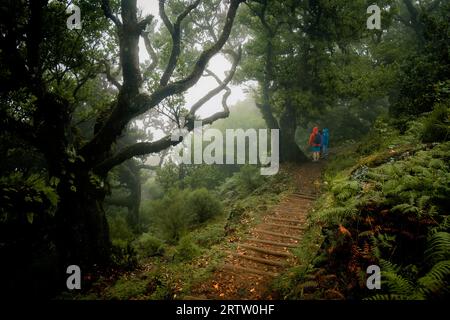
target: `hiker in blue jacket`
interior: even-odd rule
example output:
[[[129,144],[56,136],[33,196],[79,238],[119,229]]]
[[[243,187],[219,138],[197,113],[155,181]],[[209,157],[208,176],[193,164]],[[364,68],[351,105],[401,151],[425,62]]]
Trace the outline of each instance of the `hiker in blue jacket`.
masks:
[[[329,137],[329,133],[328,128],[324,128],[322,134],[322,157],[326,159],[328,156]]]

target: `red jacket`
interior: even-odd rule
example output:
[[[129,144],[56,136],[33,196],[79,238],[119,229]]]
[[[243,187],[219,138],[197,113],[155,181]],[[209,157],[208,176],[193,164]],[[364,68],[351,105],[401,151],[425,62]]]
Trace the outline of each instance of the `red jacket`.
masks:
[[[309,138],[309,145],[312,146],[320,146],[320,144],[316,144],[314,143],[314,139],[316,134],[320,134],[319,133],[318,127],[314,127],[312,132]]]

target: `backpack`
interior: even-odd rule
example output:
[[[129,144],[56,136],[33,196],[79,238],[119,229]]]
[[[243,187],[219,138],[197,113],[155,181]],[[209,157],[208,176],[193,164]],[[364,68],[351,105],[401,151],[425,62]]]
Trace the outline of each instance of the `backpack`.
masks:
[[[321,137],[319,133],[315,134],[313,141],[314,145],[320,145],[321,143]]]

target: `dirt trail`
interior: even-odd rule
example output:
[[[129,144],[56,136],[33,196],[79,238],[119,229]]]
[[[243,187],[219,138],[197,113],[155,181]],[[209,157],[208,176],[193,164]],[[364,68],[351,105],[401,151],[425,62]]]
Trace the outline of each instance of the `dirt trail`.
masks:
[[[296,182],[297,190],[292,194],[284,199],[263,217],[263,221],[248,232],[247,236],[239,241],[237,250],[228,254],[223,264],[214,274],[212,278],[193,290],[193,295],[186,299],[224,299],[228,300],[235,299],[273,299],[268,290],[269,284],[275,276],[285,269],[296,264],[295,258],[289,250],[301,242],[303,231],[306,227],[306,219],[307,213],[318,193],[320,185],[320,176],[324,165],[323,161],[318,163],[307,163],[300,166],[291,167],[289,171],[293,174]]]

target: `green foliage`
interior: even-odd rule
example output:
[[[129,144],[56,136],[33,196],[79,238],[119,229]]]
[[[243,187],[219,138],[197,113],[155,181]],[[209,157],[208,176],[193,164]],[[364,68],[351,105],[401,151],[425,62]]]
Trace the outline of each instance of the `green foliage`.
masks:
[[[133,247],[137,253],[139,259],[160,255],[164,254],[164,243],[159,239],[152,235],[148,233],[144,233],[138,237],[133,243]]]
[[[203,188],[192,191],[188,196],[186,204],[186,210],[191,211],[194,218],[197,223],[202,223],[221,213],[223,209],[222,208],[221,202],[217,199],[217,195],[212,195],[207,189]]]
[[[265,177],[260,174],[260,169],[256,166],[249,165],[245,165],[241,167],[239,172],[234,173],[232,177],[227,180],[220,188],[221,193],[228,193],[240,196],[242,197],[249,194],[253,192],[265,182]]]
[[[172,244],[176,243],[190,230],[200,223],[203,223],[216,216],[221,214],[223,209],[220,201],[215,194],[204,188],[191,191],[190,189],[181,190],[179,189],[172,189],[161,199],[148,201],[144,203],[143,209],[144,215],[150,222],[150,231]]]
[[[171,162],[167,163],[169,164],[166,164],[162,167],[157,169],[156,174],[156,180],[163,189],[165,191],[167,191],[172,188],[176,188],[178,185],[180,176],[179,172],[179,168],[175,163]]]
[[[394,100],[389,110],[396,116],[405,116],[409,118],[427,112],[431,111],[436,103],[449,99],[449,88],[448,75],[450,72],[450,65],[448,53],[448,33],[449,27],[448,16],[450,11],[450,7],[449,3],[444,3],[436,13],[428,12],[420,7],[420,18],[415,27],[420,29],[417,41],[419,45],[419,50],[413,51],[410,57],[402,64],[401,71],[398,78],[399,84],[399,93],[393,95]]]
[[[118,300],[127,300],[131,298],[136,298],[145,293],[147,288],[147,281],[140,279],[132,279],[122,278],[117,281],[114,285],[107,290],[106,295],[109,299]]]
[[[422,300],[435,297],[444,296],[449,293],[450,271],[450,260],[443,260],[436,263],[427,271],[425,275],[419,277],[416,271],[412,276],[404,273],[409,267],[404,268],[384,260],[380,260],[382,276],[382,285],[383,291],[388,292],[387,294],[375,294],[368,299],[377,300]],[[450,246],[447,246],[446,250],[450,250]],[[428,250],[433,250],[432,245]]]
[[[111,260],[112,266],[118,268],[122,270],[132,270],[136,268],[138,264],[137,257],[136,253],[134,249],[130,244],[130,242],[118,239],[112,241],[111,255]]]
[[[55,190],[56,184],[54,181],[54,187],[42,176],[38,174],[32,174],[27,176],[20,172],[16,172],[7,176],[0,177],[0,198],[2,199],[0,209],[0,221],[5,222],[9,220],[20,220],[25,219],[31,224],[34,219],[34,214],[38,215],[44,213],[48,215],[54,215],[59,198]]]
[[[152,201],[150,210],[152,211],[152,215],[155,221],[151,227],[151,229],[156,231],[164,239],[170,243],[176,243],[187,231],[192,224],[195,218],[192,213],[192,211],[187,210],[185,205],[189,191],[187,190],[182,190],[172,189],[169,193],[165,195],[163,199]]]
[[[191,238],[187,237],[183,237],[179,242],[179,244],[177,245],[174,257],[174,260],[179,262],[182,261],[188,261],[193,259],[201,254],[201,249],[193,242]]]
[[[182,188],[180,189],[189,188],[194,189],[205,188],[212,190],[219,186],[229,174],[229,167],[218,165],[192,165],[194,164],[188,165],[185,164],[177,165],[171,161],[162,167],[157,169],[155,181],[165,192],[172,188]]]
[[[189,188],[193,189],[204,188],[211,190],[213,190],[219,186],[225,179],[229,174],[226,167],[224,169],[222,165],[201,165],[187,165],[183,167],[184,172],[184,177],[182,182],[183,186]]]
[[[127,222],[125,217],[127,213],[125,209],[107,215],[108,224],[109,224],[110,235],[111,239],[115,240],[130,241],[135,237]]]
[[[450,139],[450,112],[449,105],[443,104],[437,104],[434,108],[429,117],[426,118],[421,134],[421,137],[424,142],[435,142],[446,141]]]
[[[211,246],[217,244],[224,239],[225,235],[224,222],[219,220],[218,222],[214,222],[203,225],[197,229],[190,233],[189,237],[191,238],[193,242],[197,244],[203,248],[211,248]]]
[[[428,121],[435,122],[437,118],[431,114],[416,119],[402,135],[395,130],[393,135],[388,128],[385,139],[380,139],[379,130],[361,142],[369,145],[354,146],[358,151],[354,164],[339,170],[335,164],[327,171],[326,189],[309,220],[316,226],[321,226],[321,241],[311,240],[303,245],[312,249],[305,250],[316,256],[310,266],[304,265],[301,271],[293,271],[293,276],[286,276],[279,286],[285,296],[298,297],[303,291],[296,291],[298,282],[317,281],[317,292],[323,294],[331,284],[324,279],[323,274],[336,277],[347,286],[332,287],[347,296],[375,299],[421,299],[442,298],[448,295],[450,238],[448,232],[450,227],[447,209],[450,205],[448,197],[450,193],[450,142],[426,144],[420,142],[423,129]],[[366,290],[364,276],[366,267],[371,264],[379,264],[382,272],[382,290],[377,295]],[[313,228],[309,233],[318,237],[317,230]],[[343,158],[353,151],[343,150]],[[322,270],[322,274],[314,274],[318,270]],[[324,297],[319,294],[316,298]]]
[[[428,248],[425,252],[425,257],[428,263],[433,264],[440,262],[438,261],[443,261],[450,260],[450,233],[441,231],[433,233],[428,241]]]

